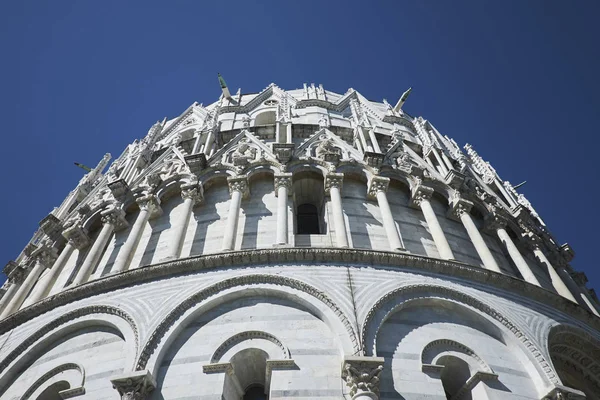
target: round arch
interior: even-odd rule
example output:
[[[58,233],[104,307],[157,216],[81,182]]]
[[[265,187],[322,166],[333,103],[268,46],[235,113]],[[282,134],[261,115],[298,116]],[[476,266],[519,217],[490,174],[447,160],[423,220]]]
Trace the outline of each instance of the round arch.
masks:
[[[536,345],[513,323],[501,313],[485,303],[458,290],[442,286],[421,284],[422,285],[409,285],[390,291],[378,299],[369,310],[362,326],[362,348],[366,355],[376,355],[377,335],[384,323],[391,315],[412,304],[417,300],[428,299],[440,299],[453,302],[468,309],[473,309],[494,320],[506,329],[499,330],[502,338],[516,344],[521,351],[516,354],[520,361],[532,365],[538,373],[540,379],[544,379],[555,384],[559,384],[559,380],[551,365],[545,358]],[[522,353],[523,357],[519,357]]]
[[[10,352],[0,363],[0,393],[5,390],[13,375],[17,373],[46,348],[65,335],[87,327],[100,326],[109,327],[120,335],[127,344],[134,344],[127,346],[126,361],[126,366],[132,366],[136,356],[139,342],[138,328],[132,317],[120,309],[110,306],[95,305],[81,308],[67,313],[43,326],[31,334]]]
[[[305,307],[328,325],[332,332],[338,336],[341,340],[339,344],[343,353],[353,354],[358,353],[358,339],[350,321],[339,307],[323,292],[303,282],[290,278],[274,275],[248,275],[227,279],[212,285],[192,295],[178,305],[159,323],[139,354],[135,369],[142,370],[147,368],[152,370],[158,367],[162,358],[182,329],[198,316],[226,301],[252,295],[247,289],[252,285],[259,287],[264,291],[275,297],[281,297],[297,303]],[[281,290],[282,285],[288,290]],[[161,342],[160,350],[156,352]],[[289,289],[295,289],[291,293]]]
[[[85,371],[82,365],[75,363],[65,363],[53,368],[44,374],[39,378],[28,388],[20,399],[23,400],[35,399],[41,393],[60,382],[64,382],[69,387],[59,392],[62,398],[69,398],[81,395],[85,393],[84,385],[85,381]],[[60,373],[60,379],[58,376]]]

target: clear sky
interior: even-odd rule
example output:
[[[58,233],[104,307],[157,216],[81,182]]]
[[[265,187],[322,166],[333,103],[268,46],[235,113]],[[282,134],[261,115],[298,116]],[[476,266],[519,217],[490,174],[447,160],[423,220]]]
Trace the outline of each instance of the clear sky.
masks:
[[[223,74],[232,91],[258,92],[272,82],[287,90],[313,82],[343,94],[351,86],[372,100],[388,99],[392,105],[409,85],[414,89],[404,109],[412,115],[422,115],[459,144],[471,143],[483,158],[491,162],[503,179],[516,183],[528,180],[522,190],[560,242],[569,242],[577,253],[573,266],[587,273],[591,286],[600,290],[600,272],[595,254],[599,245],[598,188],[599,159],[600,57],[599,1],[423,1],[356,2],[344,1],[236,1],[60,1],[4,1],[0,6],[0,107],[2,138],[0,165],[2,169],[0,249],[0,264],[17,257],[42,219],[75,187],[84,172],[73,166],[74,160],[93,167],[107,151],[117,157],[128,143],[144,136],[155,120],[179,115],[194,101],[210,103],[220,95],[216,72]]]

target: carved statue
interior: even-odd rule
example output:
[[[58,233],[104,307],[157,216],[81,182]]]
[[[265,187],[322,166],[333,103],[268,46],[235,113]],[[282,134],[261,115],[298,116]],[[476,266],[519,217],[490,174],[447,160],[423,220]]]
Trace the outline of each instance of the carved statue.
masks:
[[[335,146],[333,140],[328,138],[319,143],[315,151],[316,157],[325,161],[336,162],[340,160],[342,154],[341,149]]]
[[[238,146],[232,155],[232,161],[235,166],[242,166],[247,165],[251,161],[253,161],[256,157],[256,149],[250,146],[247,139],[243,139],[239,142]]]
[[[329,118],[327,117],[328,116],[322,115],[318,122],[320,130],[321,129],[328,128],[330,125]]]

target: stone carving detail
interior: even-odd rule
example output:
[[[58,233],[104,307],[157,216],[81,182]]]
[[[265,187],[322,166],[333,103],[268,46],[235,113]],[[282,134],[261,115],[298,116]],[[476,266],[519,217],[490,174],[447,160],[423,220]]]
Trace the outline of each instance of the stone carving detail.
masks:
[[[184,200],[189,199],[193,200],[194,205],[200,204],[203,202],[204,198],[202,190],[195,182],[190,184],[183,184],[181,187],[181,195]]]
[[[122,400],[146,400],[148,396],[156,387],[156,383],[150,372],[146,371],[137,372],[110,380],[114,387],[119,393]]]
[[[483,180],[486,184],[490,184],[494,182],[496,177],[496,172],[490,164],[482,159],[470,144],[466,144],[464,147],[470,157],[472,161],[472,165],[475,172],[481,176]]]
[[[380,375],[383,368],[384,359],[377,357],[347,357],[344,361],[342,372],[342,378],[350,389],[350,396],[353,397],[358,394],[366,394],[371,393],[377,395],[379,394],[379,389]]]
[[[319,129],[323,129],[331,127],[330,126],[330,122],[329,117],[325,114],[323,114],[319,120],[318,122],[319,126]]]
[[[387,192],[389,186],[390,180],[389,178],[377,176],[373,176],[369,182],[368,191],[368,197],[372,199],[376,198],[378,192]]]
[[[455,220],[460,220],[460,218],[464,213],[469,214],[472,207],[473,207],[473,203],[467,200],[457,197],[452,200],[447,214],[448,217]]]
[[[330,193],[330,189],[333,187],[338,188],[341,192],[343,183],[343,177],[344,177],[343,173],[331,173],[326,175],[325,182],[325,192],[328,196]]]
[[[160,202],[159,198],[155,195],[146,195],[136,199],[140,209],[141,210],[149,211],[150,215],[150,218],[155,218],[162,215],[162,210],[160,206]]]
[[[253,147],[251,147],[247,138],[242,138],[238,143],[238,145],[231,157],[233,165],[239,167],[244,167],[256,159],[257,150]]]
[[[339,162],[342,156],[342,150],[336,146],[331,138],[328,138],[324,135],[320,136],[321,141],[315,150],[315,154],[316,158],[329,162],[331,162],[335,164]]]
[[[57,252],[55,248],[52,248],[45,245],[41,245],[32,253],[31,257],[46,268],[50,268],[57,259]]]
[[[397,151],[399,152],[394,153],[393,157],[395,161],[395,167],[407,173],[410,173],[412,169],[412,164],[410,161],[410,157],[409,153],[402,150]]]
[[[65,229],[62,234],[74,247],[80,250],[88,246],[90,241],[88,236],[82,227],[79,223],[74,223]]]
[[[434,193],[433,189],[419,184],[419,185],[414,188],[412,192],[411,203],[414,207],[415,206],[419,207],[423,201],[429,201]]]
[[[110,224],[114,226],[114,230],[117,231],[124,229],[129,225],[125,218],[125,212],[120,208],[121,204],[119,203],[112,203],[109,208],[101,212],[101,219],[103,224]]]
[[[498,213],[491,213],[485,216],[484,223],[484,229],[489,232],[495,233],[499,229],[505,227],[507,223],[507,219],[503,216]]]
[[[249,188],[248,181],[246,176],[238,176],[227,178],[230,195],[232,195],[234,191],[240,192],[244,198],[248,197],[250,193],[249,192]]]
[[[8,278],[8,282],[15,284],[19,284],[23,282],[25,277],[25,269],[14,261],[9,261],[4,268],[3,272]]]
[[[188,171],[187,164],[182,161],[177,155],[173,153],[165,160],[163,165],[158,174],[160,176],[161,180],[165,181],[173,176],[176,176]]]
[[[283,174],[276,174],[274,177],[274,183],[275,195],[278,196],[278,191],[279,187],[286,187],[286,188],[288,192],[288,196],[291,195],[292,185],[292,174],[290,173],[287,173]]]

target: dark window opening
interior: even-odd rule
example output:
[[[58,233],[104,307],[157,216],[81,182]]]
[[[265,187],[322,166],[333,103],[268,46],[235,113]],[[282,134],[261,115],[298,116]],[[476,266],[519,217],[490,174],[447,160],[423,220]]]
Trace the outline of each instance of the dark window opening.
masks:
[[[305,203],[298,206],[297,211],[297,234],[320,234],[319,219],[319,213],[317,207],[312,204]]]
[[[259,385],[255,385],[246,390],[246,391],[243,397],[243,400],[267,400],[268,396],[264,393],[265,391],[264,387]]]

